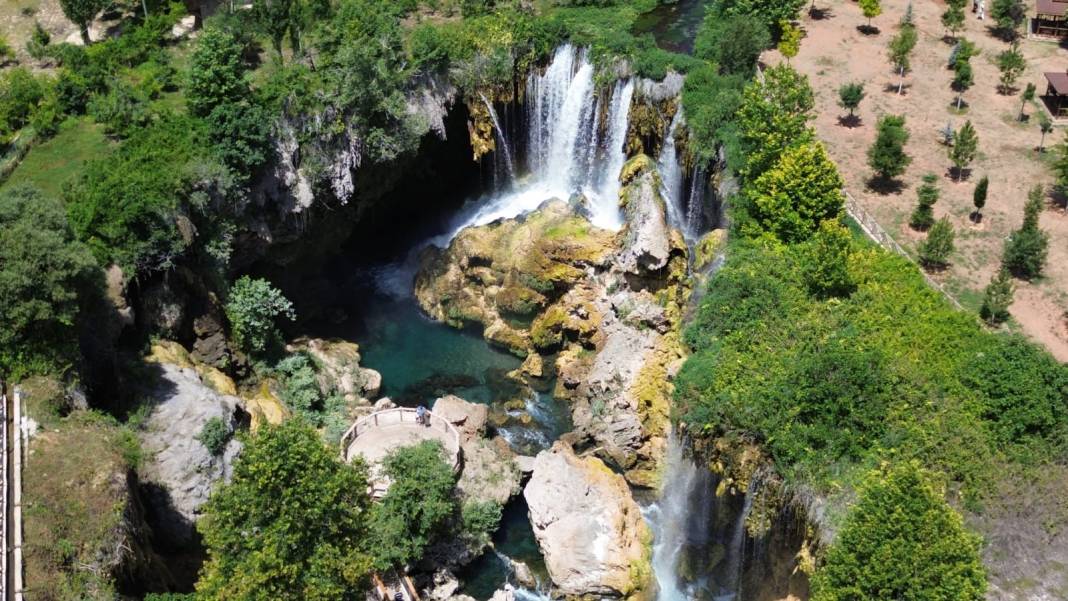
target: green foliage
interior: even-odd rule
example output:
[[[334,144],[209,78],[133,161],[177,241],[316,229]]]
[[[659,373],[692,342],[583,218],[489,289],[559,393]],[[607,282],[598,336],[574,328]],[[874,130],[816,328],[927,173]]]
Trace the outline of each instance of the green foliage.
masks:
[[[910,25],[902,27],[897,35],[892,38],[889,44],[888,51],[889,59],[895,70],[903,77],[906,72],[911,68],[911,55],[915,47],[918,40],[918,35],[915,27]]]
[[[977,220],[982,217],[981,216],[982,209],[985,207],[988,194],[989,180],[988,176],[984,175],[977,184],[973,192],[973,204],[976,209],[975,213]]]
[[[797,242],[805,240],[818,230],[822,221],[837,218],[842,211],[843,197],[841,190],[844,183],[834,163],[829,159],[823,146],[817,142],[799,144],[787,149],[773,168],[759,177],[748,192],[751,209],[751,215],[762,230],[786,242]]]
[[[749,17],[736,15],[724,17],[709,11],[695,39],[694,56],[715,63],[719,68],[721,73],[727,75],[736,74],[748,77],[754,73],[759,56],[771,43],[770,32],[765,24]]]
[[[931,482],[933,477],[922,469],[917,462],[906,462],[880,468],[870,473],[861,489],[859,503],[850,513],[835,542],[829,549],[825,563],[817,572],[813,581],[813,601],[842,601],[858,599],[910,599],[918,601],[981,601],[987,588],[985,574],[979,555],[980,539],[966,531],[961,517],[945,501],[942,494]]]
[[[807,0],[719,0],[715,6],[720,13],[729,16],[742,16],[762,21],[770,31],[784,21],[791,22],[796,19],[800,10],[805,4]]]
[[[978,136],[969,119],[953,136],[953,144],[948,151],[950,159],[954,166],[955,172],[955,178],[959,181],[963,177],[964,171],[975,158],[978,151]]]
[[[963,102],[963,95],[974,83],[974,73],[970,62],[958,60],[954,66],[954,76],[952,82],[952,88],[958,92],[957,103],[958,110]]]
[[[15,54],[13,49],[8,42],[5,36],[0,33],[0,65],[4,65],[9,60],[14,58]]]
[[[0,144],[6,144],[18,130],[29,123],[30,118],[38,104],[45,96],[46,90],[44,84],[23,67],[17,67],[0,73]]]
[[[1000,91],[1005,94],[1011,93],[1017,80],[1027,67],[1027,63],[1023,55],[1020,51],[1018,42],[1014,42],[1010,48],[998,54],[996,60],[1000,73]]]
[[[957,31],[963,27],[965,19],[964,9],[963,7],[965,0],[956,0],[948,3],[947,9],[943,14],[941,18],[941,24],[955,36]]]
[[[191,113],[204,118],[219,106],[240,102],[248,97],[249,93],[242,56],[243,48],[232,34],[219,28],[209,27],[199,37],[191,57],[186,94],[187,104]]]
[[[76,328],[84,299],[97,283],[98,269],[88,248],[76,240],[60,202],[27,185],[6,188],[0,195],[0,314],[4,315],[0,335],[0,373],[16,380],[28,371],[60,367],[77,355]]]
[[[1010,316],[1009,309],[1012,303],[1015,289],[1009,271],[1002,267],[992,279],[985,289],[982,303],[979,314],[982,319],[991,326],[997,326],[1007,321]]]
[[[839,89],[839,106],[848,110],[851,117],[865,97],[865,93],[863,83],[859,82],[851,82],[842,85]]]
[[[144,601],[195,601],[195,595],[191,593],[186,594],[182,593],[149,593],[144,597]]]
[[[859,0],[859,4],[863,14],[868,20],[869,27],[871,19],[882,14],[882,8],[879,0]]]
[[[932,225],[929,230],[926,239],[921,242],[917,249],[919,259],[921,264],[930,269],[942,269],[949,265],[949,256],[953,253],[955,234],[952,226],[947,217],[943,217]]]
[[[196,439],[204,445],[212,455],[219,456],[225,449],[229,441],[231,435],[231,431],[225,422],[220,417],[212,417],[206,422],[197,436]]]
[[[848,269],[849,258],[852,248],[851,233],[836,220],[828,219],[822,222],[813,238],[807,243],[802,264],[802,275],[811,294],[823,298],[848,296],[855,288],[855,283]]]
[[[917,189],[918,203],[910,217],[909,223],[912,228],[919,231],[926,231],[934,224],[933,205],[938,201],[940,194],[940,190],[936,185],[938,178],[935,174],[929,173],[923,176],[923,184]]]
[[[1049,235],[1039,228],[1039,216],[1044,206],[1045,189],[1040,185],[1030,190],[1024,209],[1024,218],[1022,226],[1011,235],[1005,243],[1002,262],[1004,267],[1018,277],[1029,280],[1040,276],[1045,265],[1048,252]]]
[[[253,355],[261,355],[272,350],[281,343],[281,334],[277,327],[277,322],[281,317],[293,321],[296,316],[291,302],[266,280],[243,276],[234,282],[229,292],[226,304],[226,314],[231,326],[231,334],[236,344]]]
[[[180,210],[185,208],[191,182],[197,174],[193,169],[207,153],[201,124],[191,118],[168,115],[144,129],[136,131],[112,155],[87,163],[81,176],[65,194],[71,222],[78,236],[88,243],[102,263],[114,262],[123,266],[131,276],[169,267],[193,242],[181,234],[178,225]]]
[[[1044,112],[1040,112],[1039,115],[1038,124],[1042,135],[1039,148],[1039,152],[1044,152],[1044,142],[1045,136],[1053,130],[1053,125],[1052,121]],[[1054,168],[1058,176],[1058,185],[1063,187],[1064,178],[1063,180],[1064,168],[1061,161],[1058,161]]]
[[[800,28],[793,25],[790,22],[784,21],[779,24],[780,38],[777,48],[779,51],[788,61],[797,55],[799,51],[802,37],[802,32]]]
[[[502,506],[494,501],[470,501],[463,504],[461,512],[462,528],[465,537],[479,545],[484,545],[489,543],[492,535],[497,529],[502,516]]]
[[[263,599],[295,600],[312,599],[347,601],[362,599],[371,567],[367,528],[368,511],[367,478],[363,467],[343,464],[308,425],[298,418],[276,426],[265,424],[249,438],[234,466],[231,481],[217,489],[204,508],[204,515],[197,524],[209,556],[197,584],[197,598],[206,600],[247,601]]]
[[[1014,40],[1018,35],[1021,27],[1027,19],[1028,8],[1026,3],[1021,0],[993,0],[990,10],[990,16],[996,22],[999,35],[1005,40]]]
[[[87,112],[96,122],[104,126],[105,131],[110,134],[125,137],[145,127],[149,122],[151,117],[147,104],[148,99],[127,83],[117,79],[108,89],[106,93],[93,94],[86,106]]]
[[[742,101],[742,91],[745,81],[741,75],[720,75],[713,65],[705,65],[690,72],[685,80],[682,98],[687,124],[690,131],[694,151],[701,161],[707,163],[715,159],[720,145],[731,142],[737,136],[734,115]]]
[[[388,492],[372,510],[371,527],[376,569],[383,570],[392,567],[402,567],[421,557],[425,548],[447,532],[450,520],[454,517],[458,509],[453,490],[457,478],[445,458],[444,451],[438,441],[425,441],[417,445],[397,449],[384,460],[383,466],[386,474],[392,482]]]
[[[909,133],[905,125],[905,117],[896,115],[885,115],[879,119],[877,127],[877,138],[868,152],[868,164],[880,179],[887,181],[903,174],[912,160],[905,152],[904,148],[909,138]]]
[[[813,134],[807,123],[813,118],[814,97],[807,78],[786,64],[767,69],[763,80],[754,80],[745,87],[742,103],[736,115],[742,147],[746,160],[742,173],[747,180],[754,180],[777,163],[780,157],[789,146],[803,145],[813,139]]]

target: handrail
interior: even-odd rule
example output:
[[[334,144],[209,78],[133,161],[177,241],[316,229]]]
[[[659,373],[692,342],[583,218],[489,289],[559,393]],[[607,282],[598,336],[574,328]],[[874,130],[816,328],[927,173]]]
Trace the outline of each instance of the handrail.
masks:
[[[417,423],[418,409],[399,407],[376,412],[357,420],[341,437],[340,445],[343,456],[347,454],[348,449],[361,435],[374,429],[385,428]],[[453,445],[448,450],[454,454],[458,453],[460,448],[460,436],[459,432],[452,423],[440,416],[430,411],[425,411],[425,415],[429,418],[429,427],[437,429],[450,435]]]

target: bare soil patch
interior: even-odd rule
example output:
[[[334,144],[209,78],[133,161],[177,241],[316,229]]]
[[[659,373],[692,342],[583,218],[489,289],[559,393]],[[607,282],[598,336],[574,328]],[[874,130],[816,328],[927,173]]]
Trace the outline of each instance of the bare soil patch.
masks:
[[[991,20],[979,21],[969,10],[963,36],[976,44],[982,53],[972,59],[976,84],[964,94],[964,110],[956,110],[957,93],[950,86],[952,74],[947,65],[951,48],[939,19],[946,5],[936,0],[915,0],[912,7],[919,38],[902,94],[897,94],[899,78],[887,59],[887,47],[910,0],[882,0],[883,14],[871,22],[880,32],[869,36],[857,30],[867,22],[856,3],[848,0],[817,0],[820,19],[803,14],[801,20],[806,37],[792,65],[809,76],[817,97],[817,115],[814,126],[840,168],[850,193],[911,253],[924,235],[912,231],[907,224],[923,174],[930,172],[940,176],[941,198],[934,208],[937,219],[947,214],[957,231],[957,250],[948,269],[934,276],[966,307],[975,310],[981,302],[983,289],[998,268],[1004,239],[1020,224],[1028,190],[1036,184],[1051,185],[1054,179],[1049,167],[1055,153],[1037,153],[1041,137],[1037,114],[1045,109],[1036,101],[1025,106],[1030,119],[1017,121],[1021,105],[1020,90],[1033,81],[1042,95],[1047,87],[1042,72],[1068,70],[1068,51],[1052,41],[1023,38],[1020,47],[1029,64],[1011,96],[998,93],[999,73],[995,63],[996,55],[1010,46],[990,33]],[[1011,310],[1016,327],[1047,347],[1060,361],[1068,361],[1068,333],[1062,324],[1068,305],[1068,215],[1052,200],[1041,218],[1041,227],[1051,234],[1050,254],[1044,278],[1035,282],[1017,282],[1017,296]],[[869,187],[872,174],[865,156],[874,139],[877,120],[883,114],[905,114],[911,137],[906,149],[913,161],[898,187]],[[979,155],[961,182],[955,181],[940,131],[948,124],[957,130],[969,119],[979,135]],[[837,105],[839,86],[852,81],[864,82],[867,95],[857,113],[859,125],[840,121],[847,113]],[[990,177],[989,195],[982,222],[978,226],[971,220],[973,187],[984,174]],[[1064,121],[1045,139],[1047,150],[1065,140]],[[764,60],[773,64],[783,60],[777,52],[770,50]]]

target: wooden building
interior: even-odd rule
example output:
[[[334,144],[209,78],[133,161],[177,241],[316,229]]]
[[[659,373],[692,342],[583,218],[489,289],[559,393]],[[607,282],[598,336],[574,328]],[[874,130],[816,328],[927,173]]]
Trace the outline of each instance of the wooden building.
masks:
[[[1047,81],[1047,89],[1043,99],[1046,105],[1054,117],[1063,117],[1068,116],[1068,71],[1061,71],[1059,72],[1046,72],[1044,75]]]
[[[1032,32],[1038,35],[1056,37],[1063,37],[1068,36],[1068,0],[1036,0],[1036,16],[1033,21]]]

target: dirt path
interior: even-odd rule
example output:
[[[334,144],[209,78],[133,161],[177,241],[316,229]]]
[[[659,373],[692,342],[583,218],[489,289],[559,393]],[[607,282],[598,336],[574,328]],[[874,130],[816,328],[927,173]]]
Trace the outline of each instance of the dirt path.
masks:
[[[969,11],[964,36],[978,45],[982,54],[972,59],[976,83],[963,97],[968,106],[959,114],[955,109],[956,93],[950,87],[952,72],[946,67],[952,44],[945,41],[940,19],[945,3],[932,0],[913,0],[914,19],[920,34],[903,95],[897,95],[897,77],[887,59],[887,45],[896,32],[909,0],[883,0],[883,14],[872,21],[881,32],[866,36],[856,28],[866,22],[855,2],[844,0],[816,0],[816,5],[825,11],[822,19],[801,16],[806,37],[792,65],[809,76],[817,97],[817,116],[814,126],[838,164],[852,194],[910,252],[923,237],[907,227],[908,216],[916,202],[916,190],[924,173],[939,174],[942,197],[935,207],[936,218],[948,214],[957,231],[957,248],[951,268],[936,277],[969,309],[978,309],[984,288],[998,267],[1004,238],[1019,225],[1028,190],[1037,183],[1049,185],[1054,179],[1048,165],[1054,153],[1037,154],[1040,136],[1036,114],[1042,109],[1036,104],[1027,107],[1031,122],[1016,122],[1021,102],[1019,93],[1007,96],[997,93],[999,74],[994,57],[1009,45],[990,35],[991,21],[979,21]],[[1034,283],[1017,282],[1017,296],[1011,310],[1018,328],[1047,347],[1060,361],[1068,361],[1068,328],[1064,319],[1068,306],[1068,215],[1052,205],[1041,217],[1041,227],[1052,235],[1046,277]],[[906,151],[914,158],[897,191],[882,194],[867,187],[871,172],[866,163],[866,151],[874,140],[877,117],[884,114],[905,114],[911,138]],[[971,167],[971,177],[957,184],[949,175],[950,162],[939,132],[948,123],[957,128],[971,119],[980,139],[980,155]],[[1025,39],[1021,47],[1029,66],[1017,84],[1021,89],[1030,81],[1043,93],[1046,87],[1042,72],[1068,69],[1068,52],[1053,42]],[[838,123],[844,111],[837,106],[837,89],[850,80],[865,83],[867,96],[858,112],[862,124],[851,128]],[[974,184],[985,174],[991,178],[984,223],[976,227],[970,220]],[[1060,126],[1046,138],[1047,147],[1063,142],[1065,134]],[[782,57],[772,50],[764,59],[771,64]]]

